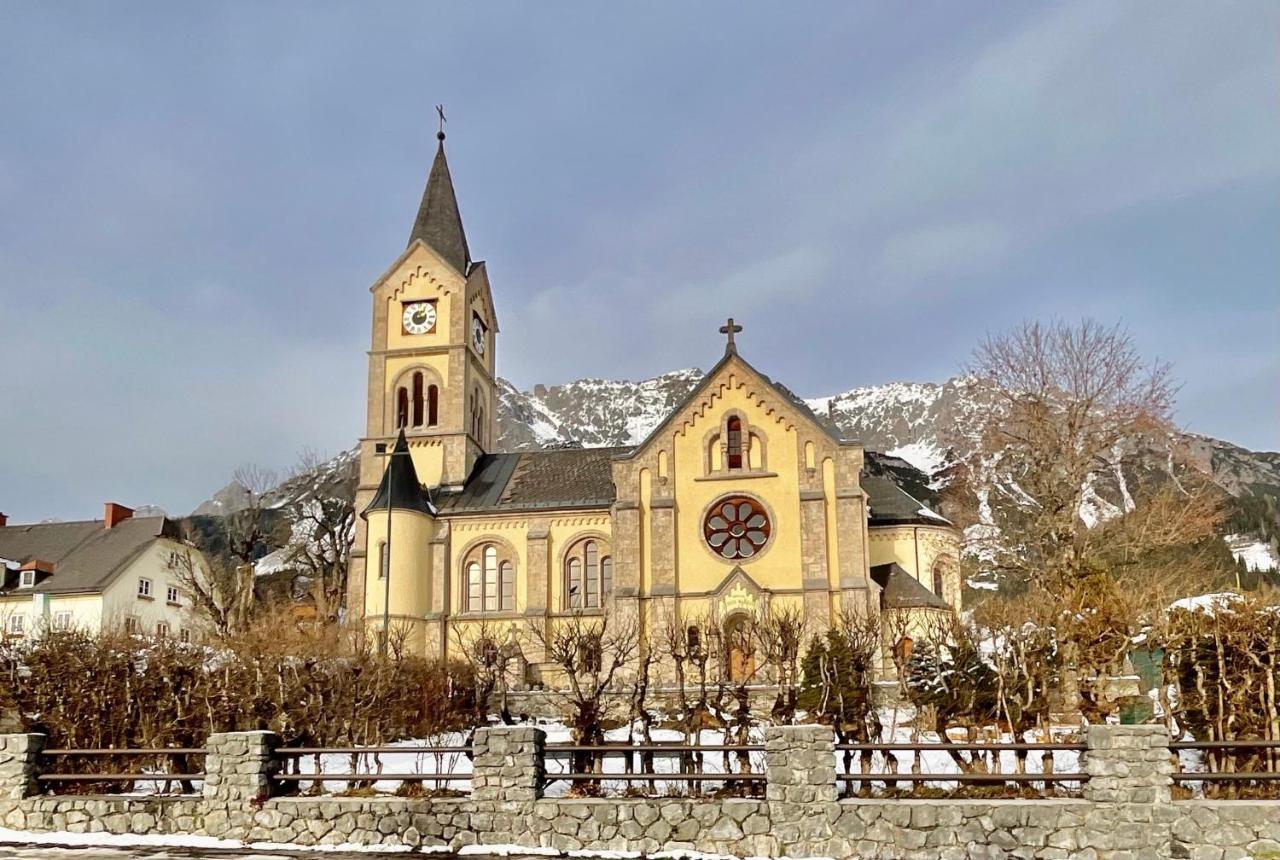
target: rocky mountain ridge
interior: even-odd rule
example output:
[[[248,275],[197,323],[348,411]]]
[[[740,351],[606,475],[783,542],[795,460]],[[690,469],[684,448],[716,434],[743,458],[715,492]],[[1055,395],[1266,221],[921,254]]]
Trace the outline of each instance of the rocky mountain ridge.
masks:
[[[498,414],[498,449],[512,451],[575,446],[591,447],[639,444],[698,384],[704,373],[695,367],[639,381],[590,378],[524,392],[500,378]],[[893,383],[855,388],[842,393],[803,400],[820,420],[832,424],[844,437],[857,439],[869,449],[906,462],[894,466],[899,477],[911,481],[909,464],[925,474],[917,476],[920,486],[938,478],[963,450],[989,403],[975,381],[960,376],[941,383]],[[1175,442],[1191,455],[1192,465],[1233,497],[1280,499],[1280,452],[1257,452],[1204,435],[1179,434]],[[1105,518],[1132,504],[1126,483],[1140,471],[1164,468],[1160,452],[1132,452],[1116,462],[1114,472],[1091,487],[1085,517]],[[299,474],[269,492],[266,507],[283,506],[309,486],[318,482],[336,487],[352,486],[357,460],[354,448],[310,472]],[[1232,534],[1232,546],[1253,563],[1276,566],[1275,529],[1269,535]],[[195,511],[199,514],[225,513],[235,508],[242,490],[232,483]]]

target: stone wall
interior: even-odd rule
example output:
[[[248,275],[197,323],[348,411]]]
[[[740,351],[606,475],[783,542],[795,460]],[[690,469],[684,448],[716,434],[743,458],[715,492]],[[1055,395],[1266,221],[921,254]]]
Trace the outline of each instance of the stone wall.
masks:
[[[820,726],[768,728],[765,741],[766,794],[763,799],[624,798],[556,799],[541,797],[544,736],[538,728],[506,727],[479,731],[474,746],[474,788],[471,797],[425,799],[278,796],[276,737],[265,732],[216,735],[210,739],[203,794],[181,798],[37,796],[35,778],[41,736],[0,736],[0,824],[15,829],[115,833],[190,833],[255,842],[319,845],[450,846],[513,844],[564,852],[692,850],[742,856],[813,856],[950,860],[1008,858],[1027,860],[1186,858],[1190,860],[1280,860],[1280,801],[1171,801],[1169,795],[1170,753],[1162,727],[1091,727],[1084,767],[1091,777],[1082,798],[1034,800],[837,799],[832,735]]]

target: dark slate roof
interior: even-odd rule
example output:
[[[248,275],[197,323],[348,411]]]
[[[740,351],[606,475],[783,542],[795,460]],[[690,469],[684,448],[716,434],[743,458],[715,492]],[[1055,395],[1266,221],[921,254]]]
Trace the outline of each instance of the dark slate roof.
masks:
[[[419,481],[407,443],[405,432],[401,429],[374,498],[361,514],[366,517],[374,510],[388,508],[388,500],[392,509],[411,510],[432,514],[437,513],[428,494]]]
[[[881,587],[881,603],[883,609],[900,609],[921,608],[951,610],[947,603],[919,582],[897,563],[888,563],[870,567],[871,579]]]
[[[409,245],[420,239],[464,275],[468,274],[471,261],[451,177],[444,151],[442,134],[416,219],[409,238]]]
[[[876,452],[865,451],[864,468],[860,481],[868,500],[870,526],[916,525],[950,526],[949,520],[932,510],[931,501],[922,500],[912,493],[923,495],[929,492],[922,473],[902,461]]]
[[[41,579],[33,589],[22,589],[22,593],[78,593],[102,591],[116,574],[156,539],[162,537],[176,537],[176,528],[164,516],[130,518],[108,530],[102,520],[15,525],[0,528],[0,558],[21,562],[38,558],[55,564],[53,575]]]
[[[631,452],[631,447],[566,449],[485,455],[479,459],[464,489],[454,493],[440,494],[436,500],[442,513],[458,513],[489,511],[609,507],[616,498],[610,462],[615,456]]]

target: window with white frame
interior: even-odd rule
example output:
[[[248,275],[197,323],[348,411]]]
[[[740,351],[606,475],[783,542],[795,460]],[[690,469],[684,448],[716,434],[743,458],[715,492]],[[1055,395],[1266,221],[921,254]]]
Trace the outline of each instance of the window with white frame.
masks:
[[[168,622],[157,622],[156,629],[156,637],[163,640],[169,636],[170,628]]]
[[[607,547],[595,539],[588,539],[575,544],[566,556],[564,564],[564,604],[566,609],[600,609],[604,604],[605,599],[613,590],[613,563]]]
[[[178,587],[171,585],[167,586],[166,599],[169,604],[180,604],[180,596]]]
[[[25,615],[15,613],[9,616],[8,631],[11,635],[19,636],[24,634],[25,628]]]
[[[471,551],[463,567],[464,575],[464,612],[497,612],[514,610],[514,566],[512,561],[500,557],[499,548],[494,544],[486,544]]]
[[[25,588],[29,588],[34,587],[36,580],[36,570],[24,570],[21,572],[20,587]]]
[[[182,628],[179,633],[179,638],[181,642],[185,644],[190,643],[191,639],[191,635],[189,630],[185,628]]]
[[[138,618],[133,616],[126,616],[124,620],[124,627],[126,634],[135,635],[140,632],[140,623]]]
[[[72,613],[66,610],[55,612],[53,618],[53,630],[61,632],[70,630],[72,619]]]
[[[137,593],[140,598],[150,598],[152,595],[152,583],[151,579],[143,577],[138,579],[138,586]]]

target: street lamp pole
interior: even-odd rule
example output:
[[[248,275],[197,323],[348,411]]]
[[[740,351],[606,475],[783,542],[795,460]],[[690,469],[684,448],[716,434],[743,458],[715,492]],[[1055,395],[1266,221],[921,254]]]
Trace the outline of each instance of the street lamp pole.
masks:
[[[390,585],[391,555],[392,505],[392,498],[394,455],[394,451],[388,459],[387,474],[388,495],[387,500],[387,514],[384,562],[385,567],[383,571],[384,585],[383,629],[380,646],[380,656],[385,657],[387,653],[389,640],[389,607]]]
[[[380,574],[384,580],[384,599],[382,625],[379,646],[379,655],[385,657],[388,651],[389,635],[389,611],[391,552],[392,503],[392,486],[394,462],[394,447],[388,452],[386,443],[378,443],[374,455],[387,457],[387,467],[385,477],[387,514],[386,523],[386,534],[382,552],[378,561],[380,565]]]

